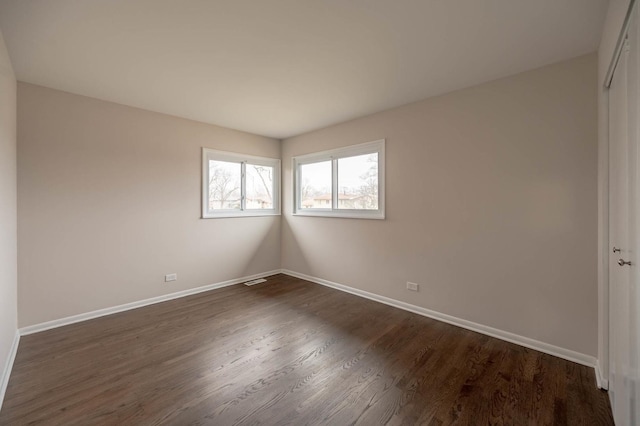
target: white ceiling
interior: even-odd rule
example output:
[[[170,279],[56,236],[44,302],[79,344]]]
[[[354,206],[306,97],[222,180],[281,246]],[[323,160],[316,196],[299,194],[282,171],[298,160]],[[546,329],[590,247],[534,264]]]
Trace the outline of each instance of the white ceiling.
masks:
[[[0,0],[0,25],[19,80],[79,94],[264,135],[283,138],[432,96],[595,51],[606,11],[607,0]]]

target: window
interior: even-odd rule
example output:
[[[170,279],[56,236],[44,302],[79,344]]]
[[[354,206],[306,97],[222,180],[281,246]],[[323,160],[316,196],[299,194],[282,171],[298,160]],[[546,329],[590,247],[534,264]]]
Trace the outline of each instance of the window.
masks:
[[[280,160],[219,151],[203,148],[203,218],[210,218],[248,216],[280,215]]]
[[[293,157],[294,183],[294,214],[299,215],[378,219],[384,219],[384,156],[385,140],[377,141],[334,150]]]

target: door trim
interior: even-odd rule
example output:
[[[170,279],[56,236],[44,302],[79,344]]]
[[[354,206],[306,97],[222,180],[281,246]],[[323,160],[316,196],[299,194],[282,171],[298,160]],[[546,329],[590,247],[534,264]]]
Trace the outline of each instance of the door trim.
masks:
[[[605,78],[604,82],[604,86],[607,90],[611,86],[613,78],[614,73],[616,68],[623,49],[626,36],[629,27],[632,14],[634,6],[635,6],[636,0],[630,0],[629,6],[625,16],[621,30],[618,36],[616,44]]]

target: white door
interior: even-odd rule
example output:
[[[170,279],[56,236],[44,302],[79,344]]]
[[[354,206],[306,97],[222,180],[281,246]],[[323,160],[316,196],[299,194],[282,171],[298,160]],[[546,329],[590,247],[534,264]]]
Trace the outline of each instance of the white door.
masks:
[[[640,303],[638,288],[638,270],[636,214],[639,210],[637,204],[637,165],[638,126],[639,76],[638,68],[639,54],[637,7],[633,14],[626,41],[614,75],[609,94],[609,136],[610,154],[609,176],[610,242],[609,312],[610,318],[610,366],[609,391],[615,422],[619,425],[640,425],[640,404],[639,367],[640,333],[638,314]]]

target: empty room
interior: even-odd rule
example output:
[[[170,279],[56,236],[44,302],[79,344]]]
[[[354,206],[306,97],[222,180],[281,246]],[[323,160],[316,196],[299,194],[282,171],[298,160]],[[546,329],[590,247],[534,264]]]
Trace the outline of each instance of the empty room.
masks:
[[[640,298],[638,266],[640,183],[638,168],[640,129],[640,14],[635,0],[0,0],[0,425],[453,425],[640,425]]]

